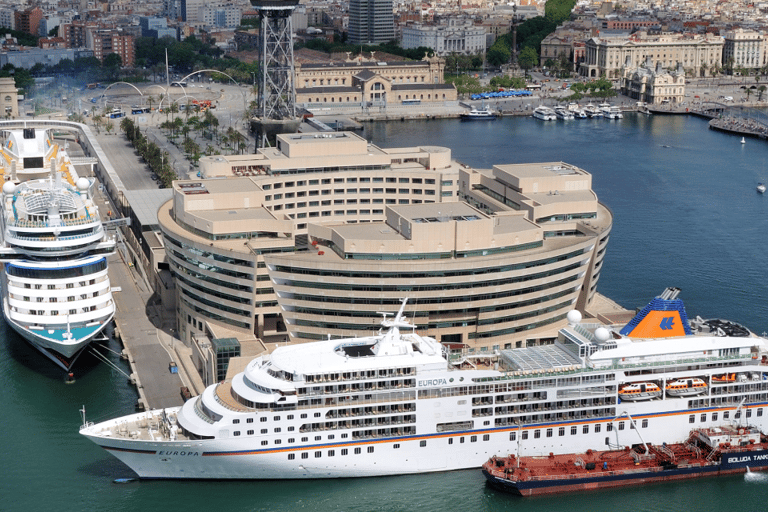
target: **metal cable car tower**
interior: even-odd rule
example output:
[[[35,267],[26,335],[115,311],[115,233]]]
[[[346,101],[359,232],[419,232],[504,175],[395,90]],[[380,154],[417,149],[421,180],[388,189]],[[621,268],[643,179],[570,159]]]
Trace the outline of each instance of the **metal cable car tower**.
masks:
[[[294,58],[292,38],[292,14],[300,0],[251,0],[252,4],[259,14],[260,22],[260,42],[258,92],[256,118],[252,120],[252,130],[257,132],[259,147],[269,147],[269,139],[280,133],[292,133],[297,131],[300,120],[297,116],[295,102],[296,93],[295,88]]]

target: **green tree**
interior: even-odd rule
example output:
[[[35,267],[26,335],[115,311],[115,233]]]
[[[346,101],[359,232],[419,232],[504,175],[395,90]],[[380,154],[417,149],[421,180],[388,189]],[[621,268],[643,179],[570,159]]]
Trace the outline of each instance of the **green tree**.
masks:
[[[487,61],[491,66],[498,67],[506,63],[508,63],[511,57],[511,52],[509,47],[504,38],[499,38],[486,53],[486,57]]]
[[[535,49],[531,47],[524,47],[519,56],[518,61],[519,64],[523,69],[528,70],[534,67],[538,64],[538,57],[537,53]]]

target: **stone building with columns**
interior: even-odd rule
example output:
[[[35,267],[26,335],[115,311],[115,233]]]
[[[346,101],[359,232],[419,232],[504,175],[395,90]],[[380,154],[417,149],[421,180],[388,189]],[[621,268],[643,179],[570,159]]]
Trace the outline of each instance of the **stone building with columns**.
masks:
[[[417,100],[421,102],[441,102],[457,100],[457,92],[453,85],[444,83],[443,76],[445,64],[444,58],[426,56],[420,61],[378,61],[373,54],[369,60],[361,56],[341,62],[295,64],[296,102],[308,108],[329,104],[336,105],[340,104],[378,106],[401,103],[406,100]]]
[[[688,34],[666,34],[649,36],[646,32],[639,32],[627,37],[604,38],[594,37],[586,40],[585,58],[579,68],[580,75],[592,78],[604,76],[609,79],[621,77],[626,66],[638,68],[650,57],[664,68],[674,68],[680,63],[689,75],[705,77],[711,76],[713,70],[721,67],[724,41],[722,37],[709,34],[700,35]]]

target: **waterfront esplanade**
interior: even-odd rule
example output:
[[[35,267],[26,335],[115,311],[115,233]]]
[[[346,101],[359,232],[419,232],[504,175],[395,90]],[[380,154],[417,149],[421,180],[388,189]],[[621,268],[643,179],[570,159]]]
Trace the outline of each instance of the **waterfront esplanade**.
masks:
[[[175,181],[172,199],[157,212],[164,237],[168,262],[175,278],[178,333],[185,344],[205,338],[259,339],[271,350],[275,341],[303,341],[369,333],[378,328],[382,312],[396,311],[402,298],[409,297],[407,310],[417,327],[439,340],[479,352],[548,341],[571,308],[588,306],[594,294],[612,222],[611,212],[596,199],[588,172],[562,162],[504,165],[480,171],[451,160],[450,149],[440,147],[378,148],[353,133],[279,135],[277,146],[244,156],[214,156],[201,159],[201,180]]]

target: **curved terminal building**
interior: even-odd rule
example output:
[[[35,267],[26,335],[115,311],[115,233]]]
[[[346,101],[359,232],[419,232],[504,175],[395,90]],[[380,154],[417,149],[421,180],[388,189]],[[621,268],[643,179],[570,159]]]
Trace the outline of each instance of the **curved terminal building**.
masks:
[[[585,309],[593,299],[613,217],[591,189],[591,174],[563,162],[499,165],[482,171],[452,161],[450,149],[440,147],[378,148],[351,132],[279,135],[276,147],[263,149],[257,155],[204,157],[201,161],[201,180],[174,182],[174,197],[158,213],[170,269],[175,278],[179,335],[187,344],[204,338],[254,340],[271,351],[270,343],[365,335],[379,329],[381,313],[397,310],[402,298],[408,297],[408,317],[429,335],[454,348],[476,353],[550,342],[572,308]]]

